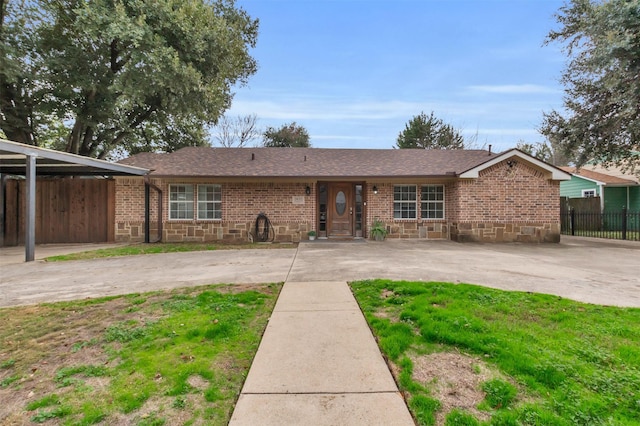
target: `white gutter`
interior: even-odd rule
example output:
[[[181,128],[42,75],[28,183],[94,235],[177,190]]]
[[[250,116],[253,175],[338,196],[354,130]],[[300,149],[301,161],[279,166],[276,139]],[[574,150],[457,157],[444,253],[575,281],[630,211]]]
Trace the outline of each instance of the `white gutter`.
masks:
[[[599,190],[600,194],[600,202],[601,212],[604,212],[604,184],[602,183],[598,183]]]

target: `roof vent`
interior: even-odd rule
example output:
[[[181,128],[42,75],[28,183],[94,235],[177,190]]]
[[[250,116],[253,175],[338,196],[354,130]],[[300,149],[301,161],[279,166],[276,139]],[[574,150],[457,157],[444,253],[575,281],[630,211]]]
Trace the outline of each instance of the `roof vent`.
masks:
[[[255,153],[252,153],[251,155],[251,159],[252,161],[255,160]]]
[[[488,146],[488,154],[491,155],[492,151],[491,153],[492,149],[492,145],[490,143]]]
[[[307,160],[307,156],[305,154],[304,158],[304,162],[308,161]]]

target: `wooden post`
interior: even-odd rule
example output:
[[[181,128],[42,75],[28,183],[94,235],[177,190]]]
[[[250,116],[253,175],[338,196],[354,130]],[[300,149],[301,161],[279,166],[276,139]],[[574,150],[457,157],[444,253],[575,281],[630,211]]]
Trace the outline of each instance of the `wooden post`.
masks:
[[[571,235],[574,236],[575,236],[575,210],[576,209],[572,208],[570,210],[570,219]]]

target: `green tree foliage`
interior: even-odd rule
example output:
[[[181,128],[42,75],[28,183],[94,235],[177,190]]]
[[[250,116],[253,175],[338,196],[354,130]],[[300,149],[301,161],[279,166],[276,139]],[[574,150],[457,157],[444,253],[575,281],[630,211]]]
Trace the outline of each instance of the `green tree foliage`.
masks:
[[[464,149],[464,137],[452,126],[443,122],[443,120],[436,117],[432,111],[428,117],[423,111],[419,115],[415,116],[405,125],[405,129],[399,133],[396,144],[397,148],[441,149]]]
[[[570,60],[562,76],[562,81],[565,87],[564,106],[566,112],[553,111],[545,113],[540,131],[552,141],[558,141],[565,153],[574,155],[578,166],[592,160],[607,165],[613,164],[628,169],[633,169],[640,164],[640,158],[637,154],[640,134],[640,0],[573,0],[562,7],[556,17],[562,28],[549,33],[547,42],[561,42]]]
[[[263,134],[263,145],[266,147],[311,147],[310,138],[306,128],[293,122],[292,123],[283,125],[279,128],[268,127]]]
[[[202,145],[206,143],[208,126],[213,125],[231,103],[233,85],[244,83],[256,70],[256,63],[248,51],[256,44],[258,23],[230,0],[160,0],[147,2],[134,0],[99,0],[88,2],[80,0],[36,0],[32,2],[17,0],[0,0],[0,126],[8,138],[25,143],[50,146],[83,155],[104,158],[118,151],[135,152],[151,150],[171,151],[186,145]],[[59,137],[61,125],[67,130],[63,140]],[[52,140],[45,140],[51,133],[58,135]]]

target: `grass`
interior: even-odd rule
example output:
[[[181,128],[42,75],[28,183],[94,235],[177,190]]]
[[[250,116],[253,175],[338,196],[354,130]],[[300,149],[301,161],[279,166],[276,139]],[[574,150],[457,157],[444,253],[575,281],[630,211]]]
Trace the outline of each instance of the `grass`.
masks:
[[[420,425],[434,424],[441,405],[433,395],[432,383],[417,381],[413,371],[417,359],[438,352],[457,352],[476,358],[498,370],[504,378],[488,380],[481,385],[486,397],[476,408],[489,418],[484,420],[456,408],[445,415],[445,424],[512,425],[635,425],[640,423],[640,309],[608,307],[584,304],[546,295],[502,291],[464,284],[408,282],[394,282],[386,280],[371,280],[352,283],[352,289],[386,357],[397,366],[399,387],[408,397],[409,407]]]
[[[244,243],[240,244],[218,243],[212,243],[208,244],[200,243],[150,243],[148,244],[137,244],[75,253],[46,257],[45,261],[52,262],[78,260],[84,260],[111,257],[166,253],[219,250],[240,249],[263,249],[286,248],[296,247],[292,244],[280,243]]]
[[[227,424],[279,291],[280,284],[250,286],[212,286],[43,305],[0,310],[0,366],[0,401],[0,424],[44,423],[54,419],[64,425],[119,424],[146,425],[177,424]]]

